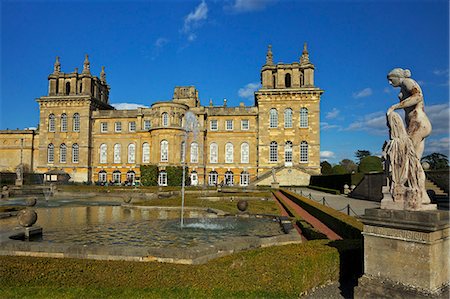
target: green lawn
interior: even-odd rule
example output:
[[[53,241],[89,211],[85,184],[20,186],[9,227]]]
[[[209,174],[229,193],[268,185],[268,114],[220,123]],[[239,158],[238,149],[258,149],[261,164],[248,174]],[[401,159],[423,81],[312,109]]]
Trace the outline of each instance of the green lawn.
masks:
[[[337,249],[327,245],[328,241],[321,240],[297,244],[258,249],[239,253],[214,260],[202,265],[181,265],[152,262],[148,263],[114,261],[104,261],[0,256],[0,298],[175,298],[212,298],[235,297],[258,298],[297,298],[302,292],[330,281],[337,281],[339,277],[339,254]]]

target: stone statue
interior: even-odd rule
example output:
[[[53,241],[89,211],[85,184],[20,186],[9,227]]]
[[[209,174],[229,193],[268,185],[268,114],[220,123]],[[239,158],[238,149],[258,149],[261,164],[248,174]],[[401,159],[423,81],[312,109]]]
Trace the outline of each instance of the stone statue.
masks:
[[[276,177],[276,173],[275,175],[276,172],[274,166],[271,170],[272,172],[273,182],[277,183],[275,182],[277,182]]]
[[[15,179],[22,181],[23,179],[23,175],[22,166],[23,168],[22,164],[19,164],[16,169],[16,174],[17,178]]]
[[[424,149],[424,140],[431,132],[431,124],[424,111],[424,106],[423,95],[420,87],[417,82],[410,78],[411,74],[409,70],[405,70],[397,68],[388,73],[388,79],[390,84],[395,87],[401,87],[401,91],[399,95],[400,103],[394,105],[389,108],[387,112],[387,121],[390,131],[390,141],[386,143],[383,148],[383,154],[385,161],[385,167],[388,177],[389,190],[392,197],[383,199],[381,205],[381,209],[416,210],[425,210],[436,209],[436,205],[431,205],[425,187],[425,174],[420,162]],[[393,111],[402,108],[405,110],[405,126],[399,114]]]

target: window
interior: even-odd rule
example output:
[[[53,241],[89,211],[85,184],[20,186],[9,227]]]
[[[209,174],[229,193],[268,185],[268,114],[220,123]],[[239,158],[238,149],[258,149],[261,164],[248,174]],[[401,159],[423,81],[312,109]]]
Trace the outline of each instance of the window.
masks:
[[[61,132],[67,132],[67,114],[63,113],[61,116]]]
[[[122,130],[121,122],[115,122],[115,132],[121,132]]]
[[[249,184],[250,179],[249,178],[249,173],[245,171],[243,171],[240,176],[240,186],[248,186]]]
[[[286,88],[290,88],[291,86],[291,76],[288,72],[285,76],[285,86]]]
[[[50,114],[49,117],[49,132],[55,132],[55,118],[54,114]]]
[[[233,120],[226,120],[226,130],[233,130]]]
[[[128,171],[126,175],[128,183],[132,185],[133,185],[133,184],[135,180],[135,172],[133,171]]]
[[[308,163],[308,143],[306,141],[302,141],[300,145],[300,163]]]
[[[233,186],[234,182],[234,177],[233,172],[229,171],[227,171],[226,173],[225,171],[224,184],[227,186]]]
[[[183,141],[181,142],[180,151],[180,160],[183,164],[185,161],[185,142]]]
[[[233,159],[234,151],[233,144],[231,143],[227,143],[225,147],[225,163],[233,163]]]
[[[106,122],[102,122],[101,125],[101,132],[107,132],[108,130],[108,123]]]
[[[48,150],[47,155],[48,163],[54,163],[54,146],[53,144],[49,144],[48,146]]]
[[[211,120],[210,123],[210,129],[213,131],[217,131],[218,129],[218,121],[216,120]]]
[[[197,186],[198,184],[198,175],[196,171],[192,171],[190,175],[191,182],[191,186]]]
[[[292,142],[288,141],[285,144],[285,163],[290,164],[292,164]]]
[[[113,183],[121,183],[121,172],[117,170],[113,172],[113,177],[112,175],[113,181]]]
[[[211,171],[208,175],[208,183],[210,186],[214,186],[217,185],[218,181],[218,173],[215,171]]]
[[[216,143],[211,143],[210,146],[210,163],[218,163],[218,147]]]
[[[149,120],[144,120],[144,130],[150,130],[151,126],[151,121]]]
[[[198,163],[198,144],[196,142],[192,142],[194,143],[191,143],[190,156],[190,162],[193,163]]]
[[[269,162],[278,162],[278,147],[277,142],[273,141],[270,143],[269,158]]]
[[[169,117],[168,113],[164,112],[163,114],[162,112],[162,126],[167,127],[169,124]]]
[[[107,145],[105,144],[101,144],[100,147],[100,153],[99,151],[100,160],[99,158],[100,163],[107,163]]]
[[[150,147],[149,143],[143,143],[142,148],[142,163],[150,163]]]
[[[67,153],[67,148],[65,144],[61,144],[60,147],[60,163],[66,163]]]
[[[161,162],[168,162],[168,141],[166,140],[162,140],[160,144],[160,153],[161,157],[160,158]]]
[[[163,171],[161,171],[158,176],[158,185],[161,186],[167,186],[167,172]]]
[[[79,161],[79,148],[78,144],[73,144],[72,147],[72,162],[74,163],[78,163]]]
[[[308,109],[306,108],[301,108],[300,113],[300,127],[303,128],[307,128],[308,126]]]
[[[249,120],[241,120],[241,130],[249,130]]]
[[[249,147],[248,143],[242,143],[241,146],[241,163],[249,163]]]
[[[129,144],[128,147],[128,163],[135,163],[135,144]]]
[[[66,82],[66,95],[69,95],[71,90],[70,82]]]
[[[129,121],[129,132],[135,132],[136,130],[136,123],[135,121],[131,121],[130,123]]]
[[[107,181],[107,175],[106,171],[100,171],[98,174],[98,181],[104,183],[108,182]]]
[[[115,144],[114,147],[113,151],[114,155],[113,159],[114,163],[121,163],[121,145],[119,144]]]
[[[284,112],[284,127],[287,128],[292,128],[292,109],[290,108],[286,108]]]
[[[271,108],[269,114],[269,127],[272,128],[277,128],[278,124],[278,114],[276,109],[275,108]]]
[[[80,130],[80,115],[77,113],[76,112],[73,116],[73,131],[75,132],[79,132]]]

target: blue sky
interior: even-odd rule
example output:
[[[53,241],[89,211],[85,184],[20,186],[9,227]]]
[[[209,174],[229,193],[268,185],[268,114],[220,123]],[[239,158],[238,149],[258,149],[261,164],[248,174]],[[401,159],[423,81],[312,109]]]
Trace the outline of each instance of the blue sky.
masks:
[[[397,102],[398,91],[388,85],[385,75],[395,67],[410,68],[413,77],[421,84],[425,97],[426,111],[430,116],[434,131],[427,141],[426,153],[437,151],[448,155],[449,140],[449,1],[292,1],[246,0],[212,1],[200,1],[5,1],[1,1],[1,98],[0,129],[34,127],[38,124],[38,106],[35,99],[47,93],[47,76],[52,72],[55,55],[60,57],[63,72],[72,72],[77,66],[81,71],[85,54],[89,54],[92,73],[99,75],[102,65],[106,66],[107,82],[111,86],[110,101],[119,107],[131,107],[135,104],[147,106],[156,101],[170,100],[175,86],[196,85],[203,105],[208,105],[210,98],[218,106],[225,97],[230,105],[254,104],[252,91],[258,86],[268,44],[272,44],[275,62],[291,63],[299,60],[304,42],[308,43],[310,58],[316,67],[315,84],[325,90],[321,103],[321,156],[334,164],[345,158],[355,159],[354,152],[359,149],[366,149],[379,155],[384,140],[388,139],[384,116],[388,107]]]

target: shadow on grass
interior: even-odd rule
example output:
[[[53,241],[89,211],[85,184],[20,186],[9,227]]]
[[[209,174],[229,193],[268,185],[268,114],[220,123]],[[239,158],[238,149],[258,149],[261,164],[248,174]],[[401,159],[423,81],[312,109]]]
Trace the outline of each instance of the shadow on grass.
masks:
[[[341,295],[346,298],[354,298],[354,288],[358,285],[358,280],[363,274],[364,269],[363,266],[363,239],[347,239],[345,240],[341,240],[329,242],[327,245],[335,248],[338,250],[340,258],[340,272],[339,279]]]

